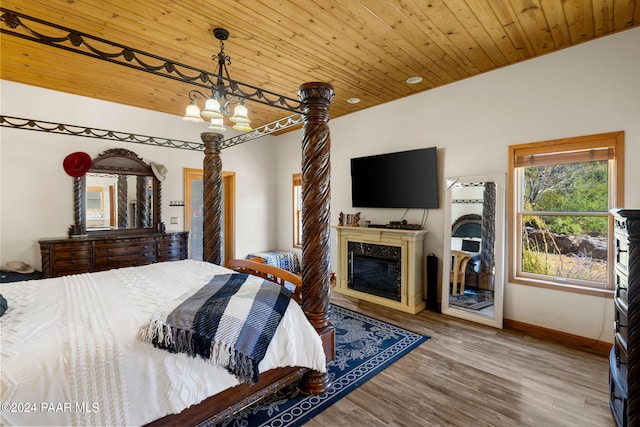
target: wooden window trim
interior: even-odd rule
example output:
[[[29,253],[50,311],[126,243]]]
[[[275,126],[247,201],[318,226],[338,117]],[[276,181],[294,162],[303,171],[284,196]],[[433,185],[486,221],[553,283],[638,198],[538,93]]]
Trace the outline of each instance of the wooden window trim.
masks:
[[[302,231],[298,226],[300,218],[301,212],[301,206],[299,207],[300,209],[296,209],[297,205],[296,196],[296,190],[295,192],[297,186],[302,186],[302,173],[296,173],[292,175],[292,241],[293,247],[297,248],[301,248],[301,241]]]
[[[517,168],[530,165],[526,158],[534,159],[534,164],[542,164],[542,158],[553,163],[565,160],[579,158],[587,153],[597,153],[598,158],[606,153],[606,157],[609,161],[609,179],[615,182],[614,190],[609,194],[609,208],[624,207],[624,131],[615,132],[513,145],[509,147],[508,190],[507,198],[508,214],[508,245],[511,249],[508,253],[508,280],[512,283],[590,295],[613,298],[614,269],[613,218],[609,215],[608,232],[609,236],[608,249],[608,282],[606,287],[600,288],[573,283],[563,284],[535,278],[530,276],[517,276],[519,255],[521,244],[521,237],[519,232],[518,212],[518,204],[521,197],[518,186],[519,178]],[[561,154],[554,156],[549,153],[569,151],[583,153],[573,155]],[[595,157],[581,157],[585,160],[593,160]]]

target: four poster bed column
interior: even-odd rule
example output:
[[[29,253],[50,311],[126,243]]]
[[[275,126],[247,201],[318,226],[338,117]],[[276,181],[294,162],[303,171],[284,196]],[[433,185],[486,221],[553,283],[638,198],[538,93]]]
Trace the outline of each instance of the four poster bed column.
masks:
[[[220,157],[221,145],[223,138],[221,134],[210,132],[202,132],[201,137],[205,147],[204,152],[205,156],[203,162],[203,192],[204,200],[203,205],[204,209],[203,228],[203,260],[212,263],[222,265],[221,250],[221,229],[222,207],[222,162]]]
[[[302,172],[302,279],[303,311],[322,338],[328,363],[335,359],[334,351],[335,329],[329,319],[330,309],[330,238],[330,135],[328,123],[329,119],[328,109],[334,94],[332,86],[327,83],[312,82],[301,85],[298,94],[303,106]],[[328,372],[323,374],[311,370],[303,378],[300,384],[301,391],[312,393],[320,393],[328,390],[330,383]]]
[[[304,126],[302,144],[302,229],[304,238],[302,245],[302,307],[307,317],[322,339],[328,364],[335,359],[334,345],[335,339],[335,329],[329,320],[330,308],[330,158],[329,106],[334,94],[332,86],[328,83],[312,82],[300,86],[298,96],[302,104]],[[205,145],[203,167],[204,202],[203,257],[205,261],[221,265],[222,163],[220,157],[222,135],[211,132],[203,132],[200,137]],[[328,374],[310,371],[305,374],[300,383],[301,391],[316,394],[329,390],[330,382]]]

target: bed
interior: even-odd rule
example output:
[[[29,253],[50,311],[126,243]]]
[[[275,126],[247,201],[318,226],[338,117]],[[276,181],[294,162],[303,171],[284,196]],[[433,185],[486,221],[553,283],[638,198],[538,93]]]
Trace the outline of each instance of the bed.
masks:
[[[299,286],[259,367],[261,377],[257,383],[240,383],[222,369],[222,379],[190,370],[197,365],[211,369],[211,365],[196,358],[171,353],[132,338],[151,308],[217,273],[228,274],[229,270],[221,266],[221,158],[222,136],[211,132],[200,134],[204,145],[204,199],[203,262],[185,260],[42,280],[3,284],[0,293],[5,294],[11,307],[0,320],[2,331],[2,424],[97,425],[212,425],[252,403],[297,380],[302,392],[318,394],[327,391],[331,383],[326,367],[334,358],[335,330],[329,319],[330,309],[329,217],[330,211],[329,183],[330,179],[328,109],[334,92],[330,84],[313,82],[300,85],[299,96],[304,110],[302,135],[303,223],[302,269],[300,275],[281,279],[287,272],[265,264],[252,263],[234,268],[276,281],[297,282]],[[113,356],[97,360],[96,348]],[[89,328],[90,333],[80,333],[80,328]],[[299,334],[300,344],[293,343]]]
[[[168,352],[138,339],[137,332],[156,307],[192,289],[201,287],[217,275],[229,274],[235,271],[206,262],[183,260],[40,280],[2,284],[1,292],[10,302],[11,309],[0,320],[2,331],[2,381],[1,400],[12,404],[0,413],[3,425],[141,425],[149,423],[167,414],[178,413],[210,396],[240,384],[238,379],[225,370],[196,357]],[[296,300],[292,298],[259,367],[261,373],[280,367],[297,366],[324,372],[326,361],[321,339],[309,322]],[[261,264],[243,261],[244,272],[248,266],[258,273]],[[279,270],[269,266],[269,277],[276,278]],[[174,424],[175,419],[167,418],[160,422]],[[296,277],[286,276],[289,286]]]

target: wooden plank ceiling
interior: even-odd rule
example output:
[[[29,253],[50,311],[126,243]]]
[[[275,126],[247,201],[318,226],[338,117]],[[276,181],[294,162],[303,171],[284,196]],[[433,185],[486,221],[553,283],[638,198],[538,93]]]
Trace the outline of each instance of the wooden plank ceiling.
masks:
[[[156,0],[148,2],[121,0],[2,0],[2,7],[162,57],[213,72],[217,69],[211,57],[219,51],[219,43],[212,35],[212,28],[223,27],[231,33],[224,50],[232,59],[229,69],[230,78],[297,99],[297,88],[301,83],[313,81],[331,82],[336,94],[330,113],[334,118],[450,83],[640,25],[640,0],[245,0]],[[3,33],[1,43],[1,79],[13,81],[182,116],[188,101],[190,85],[13,36]],[[253,127],[290,115],[286,111],[249,103]],[[420,75],[424,81],[414,85],[406,84],[406,78]],[[49,36],[62,35],[43,27],[42,32]],[[353,97],[361,98],[360,104],[349,104],[347,100]]]

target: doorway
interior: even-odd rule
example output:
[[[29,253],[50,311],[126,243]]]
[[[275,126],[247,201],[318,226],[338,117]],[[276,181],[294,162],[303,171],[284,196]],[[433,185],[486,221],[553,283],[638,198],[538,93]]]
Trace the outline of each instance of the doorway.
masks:
[[[185,230],[190,231],[189,259],[203,260],[203,169],[184,168],[185,217]],[[221,259],[224,264],[235,257],[234,236],[235,200],[235,173],[222,171],[222,178],[222,214]]]

